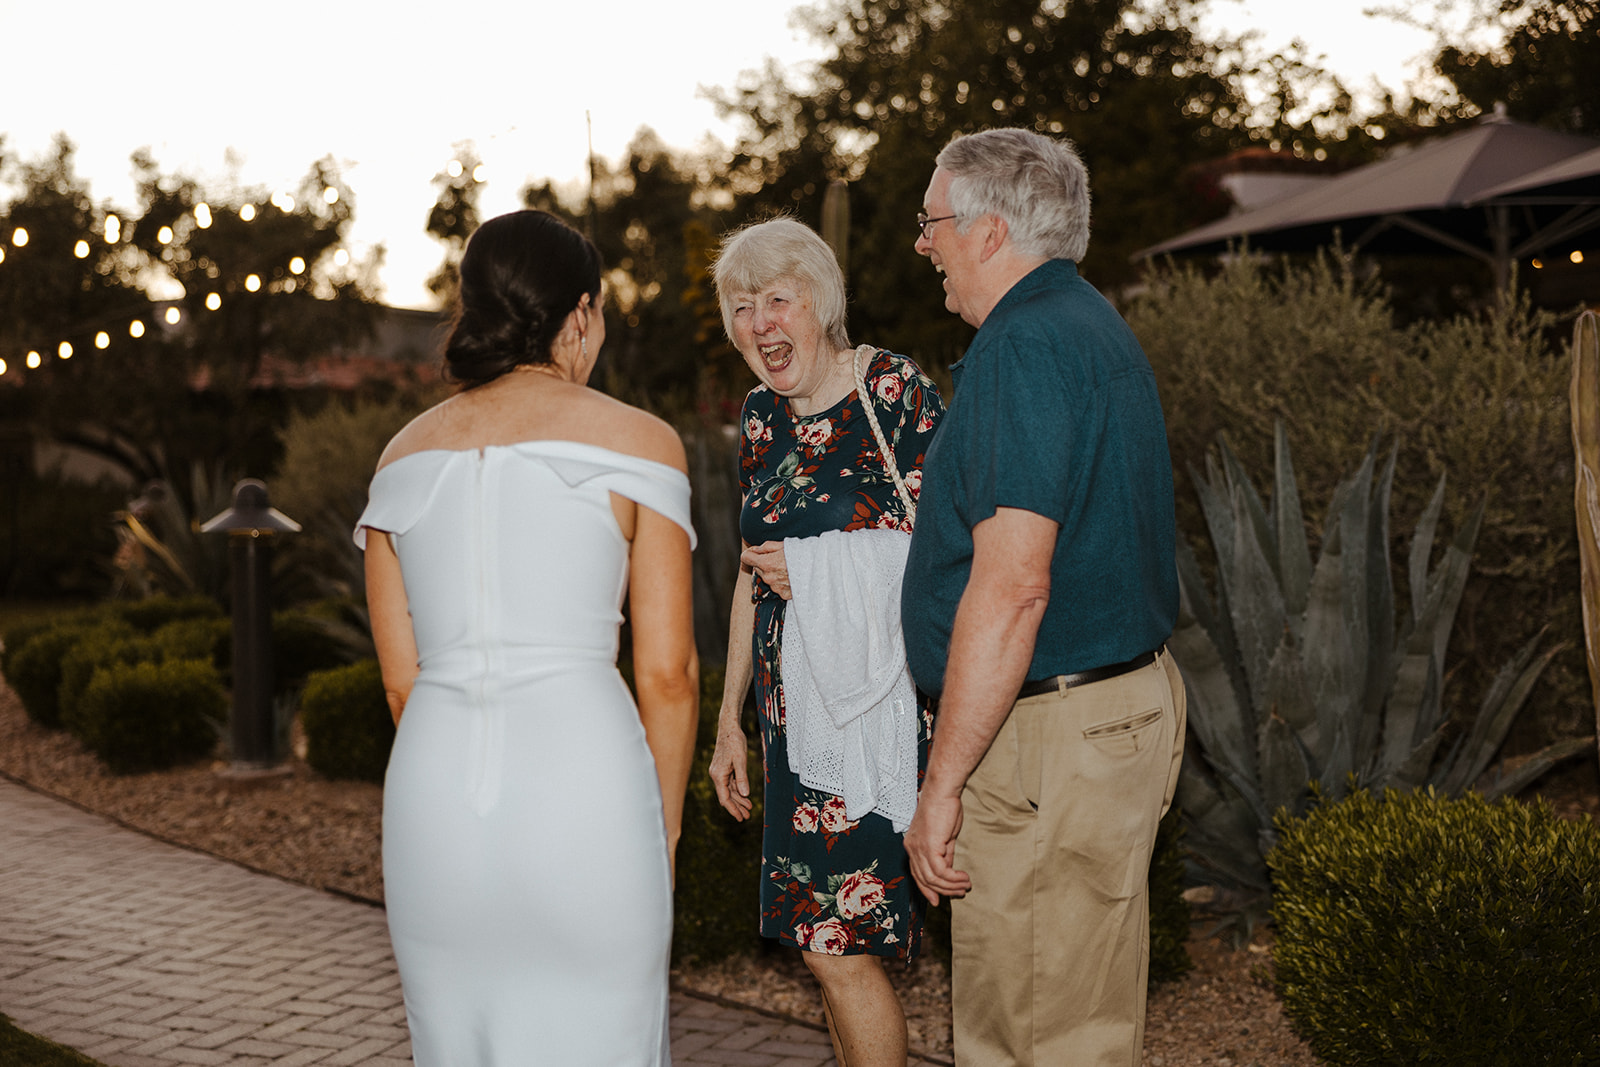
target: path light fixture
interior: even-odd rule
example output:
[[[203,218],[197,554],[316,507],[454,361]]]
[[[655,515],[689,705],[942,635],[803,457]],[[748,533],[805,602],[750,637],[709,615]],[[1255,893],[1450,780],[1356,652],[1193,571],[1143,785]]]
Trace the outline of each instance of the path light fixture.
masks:
[[[246,478],[235,484],[232,507],[203,523],[201,533],[225,532],[229,535],[232,582],[232,624],[233,694],[230,729],[232,759],[230,773],[244,776],[273,770],[278,762],[273,680],[270,579],[274,543],[279,534],[300,532],[301,525],[270,506],[266,485],[261,480]]]

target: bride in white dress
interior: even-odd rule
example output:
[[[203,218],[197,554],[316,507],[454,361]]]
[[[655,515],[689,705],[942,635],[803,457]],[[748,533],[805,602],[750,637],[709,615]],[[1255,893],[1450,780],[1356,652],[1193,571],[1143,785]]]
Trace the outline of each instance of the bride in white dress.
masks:
[[[415,419],[392,440],[381,459],[356,536],[364,545],[373,634],[397,731],[384,792],[383,857],[388,918],[418,1067],[666,1065],[672,866],[697,721],[697,667],[692,634],[689,493],[683,444],[668,424],[585,387],[604,338],[598,252],[579,234],[549,214],[524,210],[488,221],[470,239],[461,264],[460,309],[445,351],[449,371],[465,388]],[[636,705],[615,666],[624,599],[631,618]]]

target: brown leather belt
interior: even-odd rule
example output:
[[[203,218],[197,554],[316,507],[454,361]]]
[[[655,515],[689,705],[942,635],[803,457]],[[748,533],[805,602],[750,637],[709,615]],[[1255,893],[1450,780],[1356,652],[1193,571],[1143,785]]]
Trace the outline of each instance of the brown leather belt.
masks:
[[[1068,674],[1058,675],[1043,679],[1026,681],[1019,690],[1018,699],[1055,692],[1116,677],[1152,664],[1156,659],[1159,650],[1151,650],[1125,662]]]

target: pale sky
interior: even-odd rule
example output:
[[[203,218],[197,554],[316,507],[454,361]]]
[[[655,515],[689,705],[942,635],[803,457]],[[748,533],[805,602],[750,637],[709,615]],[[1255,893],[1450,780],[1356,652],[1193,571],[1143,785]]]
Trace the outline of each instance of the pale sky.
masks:
[[[351,242],[358,257],[375,243],[387,246],[384,299],[399,306],[428,306],[424,282],[443,252],[422,229],[435,195],[430,181],[451,160],[455,144],[471,141],[489,170],[481,204],[485,217],[516,207],[521,188],[532,179],[579,183],[587,152],[585,112],[591,114],[595,152],[617,160],[640,126],[649,125],[672,147],[695,148],[709,136],[731,145],[738,131],[720,121],[699,87],[728,87],[772,57],[798,76],[824,52],[792,24],[790,0],[592,0],[564,5],[463,0],[423,5],[357,0],[255,2],[172,0],[158,6],[132,0],[1,0],[0,129],[7,156],[38,159],[61,130],[77,144],[76,164],[96,200],[129,210],[136,206],[127,158],[147,146],[164,170],[191,173],[207,187],[294,189],[314,161],[332,155],[356,200]],[[1212,0],[1213,22],[1235,32],[1258,28],[1264,48],[1278,48],[1297,36],[1357,90],[1377,79],[1398,90],[1411,80],[1431,45],[1425,35],[1361,13],[1371,0]]]

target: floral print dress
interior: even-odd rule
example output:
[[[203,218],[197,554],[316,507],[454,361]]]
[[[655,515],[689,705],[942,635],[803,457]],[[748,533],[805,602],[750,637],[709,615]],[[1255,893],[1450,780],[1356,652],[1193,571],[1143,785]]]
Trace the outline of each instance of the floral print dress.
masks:
[[[805,950],[835,955],[862,953],[910,960],[920,948],[922,901],[911,876],[901,836],[876,812],[851,822],[841,798],[805,787],[789,768],[780,662],[785,602],[756,576],[752,582],[755,607],[753,662],[765,771],[760,933]],[[742,501],[740,521],[742,539],[749,544],[869,528],[912,529],[856,392],[828,410],[804,417],[794,415],[787,399],[762,386],[749,393],[743,409],[740,454]],[[924,452],[945,409],[935,386],[910,359],[880,349],[872,354],[864,376],[882,430],[913,500],[919,491]],[[918,731],[919,775],[925,770],[933,719],[924,702]]]

